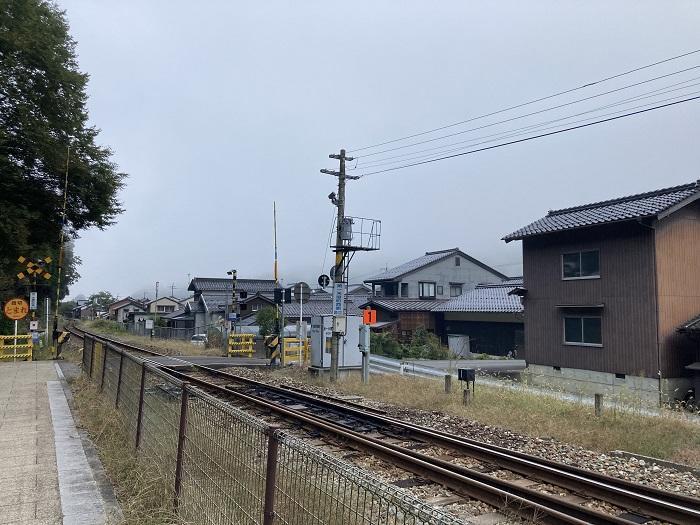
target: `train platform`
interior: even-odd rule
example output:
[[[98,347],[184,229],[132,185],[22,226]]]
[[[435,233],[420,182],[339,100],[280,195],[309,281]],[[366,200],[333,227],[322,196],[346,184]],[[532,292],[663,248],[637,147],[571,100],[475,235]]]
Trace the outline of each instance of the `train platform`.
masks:
[[[61,368],[53,361],[0,363],[0,479],[0,524],[25,525],[53,524],[74,525],[100,525],[108,522],[108,517],[118,514],[118,507],[98,458],[87,437],[79,432],[69,406],[70,393]]]
[[[161,366],[166,366],[174,368],[187,367],[187,363],[205,366],[212,368],[245,367],[254,368],[270,366],[270,359],[262,358],[229,357],[219,356],[187,356],[167,357],[150,357],[149,360],[154,363]]]

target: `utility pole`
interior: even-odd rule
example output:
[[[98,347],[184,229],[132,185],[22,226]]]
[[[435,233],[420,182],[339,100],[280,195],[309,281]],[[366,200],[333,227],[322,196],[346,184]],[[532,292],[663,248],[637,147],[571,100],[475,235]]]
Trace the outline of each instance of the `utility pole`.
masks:
[[[358,177],[347,177],[345,165],[346,161],[352,161],[353,157],[346,157],[346,149],[341,149],[339,154],[330,154],[329,158],[339,160],[339,171],[321,170],[322,173],[338,176],[338,192],[336,197],[330,196],[337,208],[336,233],[336,241],[334,250],[336,254],[334,272],[334,305],[336,290],[339,286],[341,290],[344,285],[345,263],[345,253],[343,246],[342,230],[345,216],[345,200],[346,178],[356,179]],[[330,382],[336,382],[338,378],[339,360],[339,350],[344,332],[340,331],[336,318],[345,316],[345,305],[343,300],[340,314],[336,311],[334,315],[331,349]]]

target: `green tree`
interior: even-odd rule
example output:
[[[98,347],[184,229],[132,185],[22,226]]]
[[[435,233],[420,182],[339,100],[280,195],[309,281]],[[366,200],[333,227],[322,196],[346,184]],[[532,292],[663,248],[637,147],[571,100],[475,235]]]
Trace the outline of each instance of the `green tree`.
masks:
[[[99,130],[88,124],[86,85],[89,77],[78,69],[74,42],[69,35],[65,15],[51,2],[40,0],[4,0],[0,5],[0,207],[2,214],[0,225],[0,294],[6,296],[23,288],[16,282],[17,256],[24,255],[32,259],[50,255],[57,262],[59,233],[64,229],[69,238],[75,238],[81,230],[92,227],[103,229],[111,224],[122,210],[116,197],[125,177],[111,160],[111,149],[95,144]],[[80,261],[70,253],[66,260],[64,296],[74,275],[70,275]],[[66,167],[69,173],[67,192],[67,212],[65,222],[62,218]]]
[[[106,291],[101,291],[88,296],[88,302],[95,304],[103,310],[107,310],[107,306],[112,303],[116,301],[116,299],[110,292]]]
[[[276,328],[276,309],[272,307],[265,307],[257,311],[256,318],[256,322],[259,327],[259,334],[262,336],[266,336],[275,332]]]

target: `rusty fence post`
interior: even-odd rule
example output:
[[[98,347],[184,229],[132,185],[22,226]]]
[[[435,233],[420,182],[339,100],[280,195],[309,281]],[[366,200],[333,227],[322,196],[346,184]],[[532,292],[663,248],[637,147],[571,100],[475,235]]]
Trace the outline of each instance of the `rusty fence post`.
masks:
[[[106,368],[107,362],[107,353],[109,349],[109,347],[103,343],[101,346],[102,348],[102,353],[103,359],[101,376],[100,391],[101,392],[103,391]]]
[[[174,493],[174,506],[177,513],[180,501],[182,477],[182,470],[186,432],[188,407],[188,400],[189,396],[187,383],[183,383],[182,388],[178,439],[175,474]]]
[[[117,383],[115,401],[115,408],[119,408],[119,402],[121,387],[122,379],[123,363],[124,355],[122,351],[119,351],[120,357],[118,375],[118,379]]]
[[[92,379],[93,375],[93,371],[94,351],[94,338],[90,338],[90,362],[89,369],[88,373],[90,378]]]
[[[603,394],[597,393],[595,394],[594,395],[594,412],[596,417],[600,417],[602,415],[603,411]]]
[[[268,428],[268,444],[266,470],[266,476],[264,504],[264,512],[263,525],[271,525],[274,523],[275,515],[274,507],[278,459],[278,451],[279,439],[278,441],[279,426],[273,425]]]
[[[135,451],[139,451],[138,450],[140,443],[141,434],[142,430],[143,408],[144,403],[145,381],[146,369],[145,362],[142,362],[139,400],[137,418],[135,436]]]
[[[449,394],[452,390],[452,375],[450,374],[445,374],[444,377],[444,385],[445,393]]]

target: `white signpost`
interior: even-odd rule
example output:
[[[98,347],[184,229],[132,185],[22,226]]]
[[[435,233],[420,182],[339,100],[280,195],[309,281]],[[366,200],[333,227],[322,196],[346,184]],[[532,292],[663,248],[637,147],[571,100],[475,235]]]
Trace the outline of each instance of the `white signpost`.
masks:
[[[37,310],[38,297],[37,292],[30,292],[30,310],[34,311]]]
[[[336,282],[333,286],[333,314],[337,316],[343,314],[344,299],[345,292],[344,283],[340,282]]]

